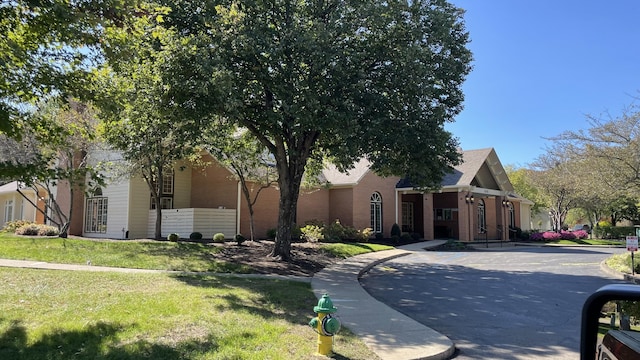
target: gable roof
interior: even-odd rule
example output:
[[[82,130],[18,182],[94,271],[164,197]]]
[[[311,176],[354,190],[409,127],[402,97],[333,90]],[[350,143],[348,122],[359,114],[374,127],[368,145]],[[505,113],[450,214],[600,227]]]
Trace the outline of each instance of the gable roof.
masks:
[[[462,151],[463,162],[459,165],[454,167],[453,173],[447,174],[443,179],[442,186],[456,186],[458,187],[471,186],[507,191],[513,191],[513,187],[509,180],[505,171],[493,147],[492,148]]]
[[[445,175],[441,183],[441,187],[456,188],[468,188],[472,186],[481,188],[504,191],[513,191],[513,187],[509,180],[503,167],[493,147],[483,149],[461,151],[462,157],[462,163],[454,167],[453,171]],[[396,184],[396,188],[414,188],[407,178],[401,180]]]
[[[346,172],[340,172],[336,166],[328,163],[322,173],[325,181],[335,186],[343,186],[356,185],[370,169],[371,164],[365,157],[354,163],[354,167]]]

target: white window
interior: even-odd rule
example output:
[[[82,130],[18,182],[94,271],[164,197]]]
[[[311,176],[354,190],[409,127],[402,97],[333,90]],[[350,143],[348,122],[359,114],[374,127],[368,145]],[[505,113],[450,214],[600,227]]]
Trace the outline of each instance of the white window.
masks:
[[[414,202],[402,202],[402,232],[413,232],[414,220]]]
[[[106,233],[107,229],[107,221],[108,199],[105,197],[94,197],[87,199],[85,210],[85,232],[90,233]]]
[[[4,220],[5,224],[7,222],[13,221],[13,215],[14,203],[12,199],[10,200],[6,200],[5,203],[5,215]]]
[[[163,173],[163,182],[161,195],[160,204],[161,209],[173,209],[174,179],[174,171],[167,171]],[[151,195],[150,204],[150,209],[156,209],[155,199]]]
[[[381,196],[378,192],[374,192],[370,198],[370,204],[371,228],[374,233],[382,233],[382,200]]]
[[[487,233],[486,220],[485,203],[483,199],[479,199],[477,209],[478,229],[478,233]]]

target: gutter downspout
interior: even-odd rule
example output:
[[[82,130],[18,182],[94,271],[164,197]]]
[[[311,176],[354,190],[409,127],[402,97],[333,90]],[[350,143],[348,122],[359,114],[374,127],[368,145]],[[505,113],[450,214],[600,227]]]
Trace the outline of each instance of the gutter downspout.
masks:
[[[241,198],[242,200],[241,191],[241,183],[239,180],[237,183],[237,201],[236,220],[237,218],[236,227],[236,234],[240,234],[241,233],[240,229],[240,225],[241,217],[240,218],[241,210]]]

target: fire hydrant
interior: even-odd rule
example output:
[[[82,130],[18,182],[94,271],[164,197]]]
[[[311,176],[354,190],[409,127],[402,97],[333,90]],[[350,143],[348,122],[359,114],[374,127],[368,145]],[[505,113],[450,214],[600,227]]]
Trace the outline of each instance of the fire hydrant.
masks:
[[[331,315],[338,310],[334,307],[332,301],[327,294],[323,294],[322,298],[318,301],[318,305],[313,308],[314,312],[317,313],[317,317],[313,318],[309,323],[310,326],[315,329],[318,334],[318,349],[317,353],[320,355],[327,356],[331,354],[332,350],[332,338],[340,329],[341,325],[339,320]]]

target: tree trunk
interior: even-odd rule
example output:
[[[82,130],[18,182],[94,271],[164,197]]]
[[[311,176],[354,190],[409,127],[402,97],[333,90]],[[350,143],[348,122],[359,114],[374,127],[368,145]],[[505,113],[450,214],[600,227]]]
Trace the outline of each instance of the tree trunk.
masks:
[[[276,238],[273,251],[270,255],[278,258],[284,261],[291,261],[291,240],[292,228],[295,222],[296,210],[301,180],[302,175],[294,175],[292,179],[281,174],[278,182],[280,187],[279,212]]]

